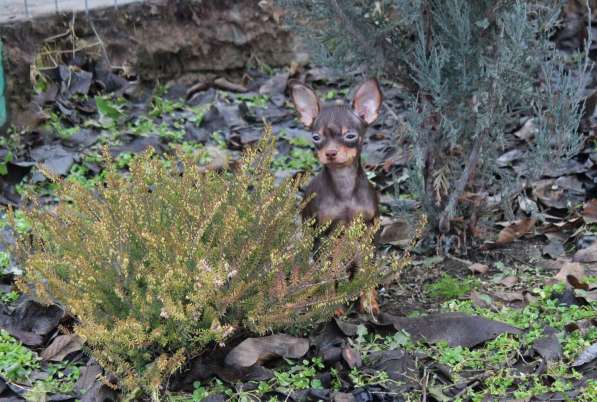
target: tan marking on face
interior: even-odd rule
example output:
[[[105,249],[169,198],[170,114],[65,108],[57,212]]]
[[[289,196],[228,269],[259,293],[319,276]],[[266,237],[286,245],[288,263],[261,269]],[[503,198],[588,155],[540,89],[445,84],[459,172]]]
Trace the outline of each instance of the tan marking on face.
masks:
[[[358,154],[357,149],[353,147],[349,147],[338,143],[334,141],[335,142],[331,142],[322,148],[317,151],[317,156],[319,160],[323,165],[340,166],[345,166],[349,165],[353,163]],[[326,154],[327,150],[336,150],[337,152],[336,156],[332,159],[328,158]]]

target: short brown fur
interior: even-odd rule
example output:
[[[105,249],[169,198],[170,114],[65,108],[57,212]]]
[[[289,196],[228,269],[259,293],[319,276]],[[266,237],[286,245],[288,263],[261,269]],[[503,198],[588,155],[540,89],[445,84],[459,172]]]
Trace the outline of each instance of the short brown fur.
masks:
[[[290,84],[292,99],[301,117],[301,121],[311,130],[318,158],[322,165],[322,170],[307,186],[304,197],[311,198],[301,213],[303,220],[314,218],[317,224],[331,223],[333,227],[338,224],[346,224],[361,215],[369,225],[379,217],[378,205],[379,201],[377,193],[361,165],[360,157],[365,134],[368,127],[378,116],[382,100],[381,91],[376,80],[367,80],[358,88],[354,97],[352,107],[345,105],[323,105],[312,89],[302,83],[294,81]],[[374,288],[361,294],[360,307],[375,314],[379,313],[379,306],[376,301]]]

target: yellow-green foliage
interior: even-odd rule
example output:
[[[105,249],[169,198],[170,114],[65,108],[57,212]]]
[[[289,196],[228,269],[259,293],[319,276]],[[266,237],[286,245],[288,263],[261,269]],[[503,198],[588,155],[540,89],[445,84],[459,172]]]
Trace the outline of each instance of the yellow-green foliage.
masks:
[[[59,301],[81,321],[76,330],[86,341],[94,356],[103,366],[119,375],[123,387],[129,391],[138,387],[155,395],[165,377],[181,366],[189,356],[201,352],[211,341],[222,341],[240,329],[263,333],[280,328],[303,326],[331,316],[338,305],[356,297],[362,289],[376,284],[382,278],[375,261],[372,240],[374,230],[357,221],[341,232],[337,231],[324,240],[314,262],[310,256],[318,230],[299,223],[297,216],[297,180],[289,180],[276,187],[269,169],[275,148],[271,133],[267,133],[254,151],[247,152],[236,174],[204,171],[182,152],[164,162],[149,152],[132,163],[130,175],[121,175],[108,159],[105,186],[90,190],[72,181],[59,182],[59,203],[52,209],[34,207],[27,213],[32,226],[32,241],[20,241],[29,282],[35,283],[38,297]],[[352,280],[348,280],[347,268],[356,257],[360,268]]]

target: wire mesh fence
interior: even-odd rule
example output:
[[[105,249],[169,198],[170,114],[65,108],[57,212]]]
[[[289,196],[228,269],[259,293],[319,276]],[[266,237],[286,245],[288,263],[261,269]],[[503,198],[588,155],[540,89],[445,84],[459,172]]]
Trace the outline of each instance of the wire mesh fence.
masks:
[[[113,7],[130,3],[144,1],[142,0],[0,0],[0,23],[28,19],[61,12],[80,11],[87,11],[98,8]]]

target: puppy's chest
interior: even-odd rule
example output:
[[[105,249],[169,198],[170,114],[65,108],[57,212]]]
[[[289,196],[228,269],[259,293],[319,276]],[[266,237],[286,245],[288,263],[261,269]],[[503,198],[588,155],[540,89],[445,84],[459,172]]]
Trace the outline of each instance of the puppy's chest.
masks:
[[[316,209],[317,220],[321,223],[330,222],[349,222],[361,215],[367,222],[371,221],[375,218],[377,209],[376,208],[374,195],[362,194],[355,194],[354,196],[342,199],[328,194],[322,194],[317,201],[317,211]]]

